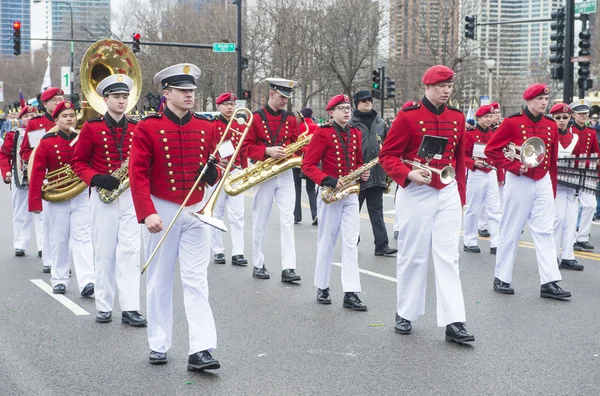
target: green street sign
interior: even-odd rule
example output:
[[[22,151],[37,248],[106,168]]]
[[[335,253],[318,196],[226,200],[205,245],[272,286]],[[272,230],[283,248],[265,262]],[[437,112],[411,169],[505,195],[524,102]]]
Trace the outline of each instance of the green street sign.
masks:
[[[235,52],[235,43],[213,43],[213,52]]]
[[[596,0],[592,0],[594,1],[586,1],[578,3],[575,4],[575,14],[584,14],[595,13],[596,11]]]

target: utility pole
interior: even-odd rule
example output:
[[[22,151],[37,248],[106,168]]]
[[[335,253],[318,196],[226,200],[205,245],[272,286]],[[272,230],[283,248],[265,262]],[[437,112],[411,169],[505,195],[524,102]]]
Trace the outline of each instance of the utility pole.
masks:
[[[565,27],[565,39],[564,76],[563,103],[571,103],[573,98],[573,76],[574,66],[570,59],[574,56],[574,33],[575,11],[575,0],[566,0],[566,5],[565,12],[566,16]]]
[[[237,95],[238,99],[241,99],[243,94],[242,91],[242,72],[243,68],[242,45],[242,0],[233,0],[233,4],[237,6],[237,14],[236,33],[237,37],[236,40],[237,62],[237,72],[236,85]]]

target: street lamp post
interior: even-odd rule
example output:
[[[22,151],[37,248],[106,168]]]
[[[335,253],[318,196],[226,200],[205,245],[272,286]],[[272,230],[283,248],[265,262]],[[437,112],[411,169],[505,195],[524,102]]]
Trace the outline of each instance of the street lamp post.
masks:
[[[489,59],[484,61],[485,64],[488,70],[489,77],[488,84],[488,92],[489,100],[490,104],[492,102],[493,88],[493,70],[495,66],[496,63],[494,59]]]

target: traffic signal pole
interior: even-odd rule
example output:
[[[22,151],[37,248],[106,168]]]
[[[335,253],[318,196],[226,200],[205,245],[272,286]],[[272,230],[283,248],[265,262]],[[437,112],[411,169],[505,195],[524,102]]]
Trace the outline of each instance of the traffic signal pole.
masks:
[[[381,78],[381,88],[380,86],[381,92],[381,110],[380,117],[383,118],[384,116],[384,109],[385,89],[385,66],[384,66],[380,68],[381,72],[380,76]]]
[[[574,33],[575,11],[575,0],[566,0],[566,5],[565,12],[566,10],[565,33],[565,51],[564,62],[563,99],[563,103],[571,104],[573,97],[573,74],[574,66],[571,60],[574,54]]]

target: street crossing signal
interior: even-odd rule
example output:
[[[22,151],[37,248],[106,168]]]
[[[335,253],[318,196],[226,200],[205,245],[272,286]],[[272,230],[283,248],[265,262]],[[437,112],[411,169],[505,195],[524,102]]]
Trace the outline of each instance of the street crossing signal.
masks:
[[[387,79],[387,87],[386,85],[387,91],[387,98],[395,98],[396,94],[395,90],[396,90],[395,84],[395,80],[391,79]]]
[[[465,17],[465,21],[467,22],[465,26],[465,36],[466,38],[475,40],[476,38],[477,15],[469,15]]]
[[[563,62],[564,64],[565,38],[565,23],[566,17],[565,6],[551,12],[551,18],[555,21],[551,23],[551,43],[550,48],[551,54],[549,59],[551,64],[553,64],[551,71],[551,79],[562,80],[564,76],[564,69]]]
[[[134,33],[133,36],[133,47],[132,49],[133,53],[137,53],[140,52],[140,44],[141,34],[139,33]]]
[[[591,44],[591,33],[587,26],[587,19],[583,23],[582,30],[579,35],[579,47],[580,49],[578,53],[578,57],[587,57],[591,56],[591,50],[590,52]],[[578,61],[579,70],[578,71],[579,76],[578,83],[580,89],[587,90],[592,88],[592,81],[590,78],[590,63],[588,60]]]
[[[16,56],[20,55],[21,51],[21,25],[20,21],[15,21],[13,24],[13,44],[14,42],[13,51],[14,55]]]

